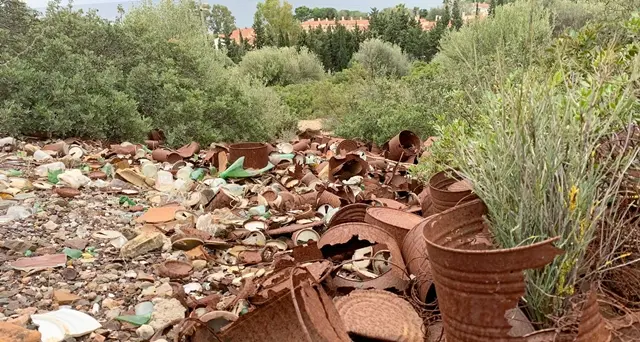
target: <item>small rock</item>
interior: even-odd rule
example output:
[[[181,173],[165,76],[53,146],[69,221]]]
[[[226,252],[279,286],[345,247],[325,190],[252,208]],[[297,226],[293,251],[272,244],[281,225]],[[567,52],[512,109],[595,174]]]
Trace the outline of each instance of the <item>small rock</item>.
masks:
[[[168,283],[163,283],[163,284],[159,286],[156,290],[156,295],[160,296],[164,296],[169,297],[173,295],[173,290],[170,284]]]
[[[65,269],[61,271],[61,275],[67,280],[69,281],[73,280],[77,277],[78,273],[75,269],[71,268],[65,268]]]
[[[127,242],[121,249],[121,253],[122,257],[127,258],[133,258],[137,256],[142,255],[151,251],[158,249],[162,247],[164,243],[164,235],[158,232],[146,232]]]
[[[66,290],[54,290],[53,295],[54,300],[59,304],[60,304],[64,305],[73,303],[75,301],[80,299],[80,297],[74,294],[70,293],[70,291]]]
[[[121,306],[122,304],[122,303],[113,299],[109,298],[105,298],[102,302],[102,307],[109,309],[113,309]]]
[[[132,278],[132,279],[137,277],[137,275],[136,271],[132,270],[130,270],[126,272],[124,276],[127,278]]]
[[[207,265],[207,261],[203,260],[194,260],[192,263],[192,265],[195,271],[200,271],[204,269]]]
[[[157,288],[154,286],[149,286],[145,288],[142,291],[141,295],[144,296],[152,296],[156,294]]]
[[[137,329],[136,330],[136,335],[141,338],[141,339],[146,340],[150,339],[154,334],[154,329],[152,326],[148,325],[144,324],[146,325],[142,325]]]
[[[177,299],[173,298],[168,299],[158,298],[153,299],[154,305],[154,310],[149,325],[155,330],[163,328],[168,324],[176,320],[185,318],[186,309]]]
[[[64,243],[65,246],[73,249],[84,250],[87,245],[89,241],[85,239],[69,239],[71,240],[66,240]]]
[[[50,220],[51,221],[49,221],[43,225],[44,228],[48,230],[52,231],[56,229],[57,229],[58,225],[59,224],[57,224]]]
[[[33,243],[32,243],[28,241],[18,240],[12,240],[4,242],[4,247],[16,252],[20,254],[23,254],[28,250],[34,251],[36,249]]]
[[[16,318],[8,320],[7,323],[8,323],[22,327],[26,327],[28,323],[30,320],[30,314],[22,314]],[[1,336],[2,336],[1,332],[0,335]],[[0,341],[2,341],[1,338]]]
[[[0,322],[0,341],[23,342],[40,342],[41,338],[40,332],[31,330],[12,324],[4,322]]]
[[[121,312],[121,310],[117,308],[109,310],[108,310],[105,315],[105,316],[107,319],[108,320],[114,319],[119,316],[120,316]]]

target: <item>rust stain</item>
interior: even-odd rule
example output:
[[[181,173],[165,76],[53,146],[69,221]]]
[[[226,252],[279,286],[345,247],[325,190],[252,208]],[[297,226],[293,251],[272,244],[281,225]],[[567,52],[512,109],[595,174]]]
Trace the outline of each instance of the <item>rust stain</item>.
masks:
[[[298,319],[290,291],[283,291],[264,305],[240,317],[237,321],[223,329],[220,337],[222,341],[231,342],[297,342],[306,340],[304,330]],[[336,309],[331,300],[321,287],[317,285],[311,285],[308,281],[304,281],[295,288],[295,296],[305,325],[313,342],[346,342],[351,341]]]
[[[354,290],[347,296],[336,298],[334,302],[337,310],[341,317],[347,331],[353,335],[381,341],[411,342],[424,340],[423,323],[421,319],[409,302],[390,292],[379,290]]]
[[[240,143],[229,145],[229,156],[228,160],[231,164],[241,157],[245,157],[243,166],[246,168],[255,169],[260,169],[266,167],[269,162],[269,149],[267,144],[261,143],[245,142],[247,143]]]
[[[393,236],[399,246],[401,246],[407,233],[414,227],[424,219],[420,216],[396,209],[384,207],[373,207],[366,210],[365,223],[368,223],[383,229]]]
[[[334,256],[349,251],[353,251],[359,248],[377,244],[384,244],[390,252],[393,263],[403,268],[392,267],[391,270],[374,279],[363,281],[356,281],[337,276],[332,279],[332,284],[337,287],[346,287],[363,289],[372,288],[380,289],[395,288],[402,291],[406,288],[408,280],[404,272],[404,264],[401,252],[394,238],[387,232],[375,226],[365,223],[359,223],[353,222],[337,225],[325,232],[318,243],[318,246],[326,257]]]
[[[364,176],[368,170],[369,166],[367,162],[361,158],[358,154],[352,153],[344,155],[334,156],[329,159],[329,181],[335,181],[336,179],[345,180],[357,175]]]
[[[328,227],[330,228],[337,225],[345,223],[354,222],[364,222],[367,208],[371,207],[367,204],[361,203],[356,203],[354,204],[347,205],[341,208],[334,214],[329,223]]]
[[[401,132],[393,138],[388,142],[388,159],[396,161],[406,161],[416,156],[420,149],[421,145],[421,140],[417,135],[410,131],[405,130]]]
[[[454,207],[454,206],[477,199],[477,196],[466,186],[460,186],[461,183],[458,183],[461,179],[455,175],[455,171],[443,171],[433,175],[429,181],[429,191],[432,207],[430,213],[438,213]],[[453,173],[453,177],[449,176]],[[449,188],[454,185],[452,189]]]
[[[516,307],[519,300],[525,293],[524,270],[540,268],[546,265],[563,252],[552,244],[558,237],[527,246],[496,250],[480,249],[474,243],[478,234],[482,234],[485,229],[483,217],[486,212],[486,206],[479,200],[457,206],[438,215],[424,230],[424,236],[436,286],[439,307],[442,313],[447,342],[464,341],[524,341],[523,337],[509,336],[511,327],[504,313]]]
[[[152,155],[153,160],[161,162],[168,162],[172,164],[182,161],[182,157],[177,153],[173,152],[169,150],[163,149],[158,148],[158,149],[153,150]]]
[[[343,155],[347,153],[355,150],[359,147],[357,142],[353,140],[348,139],[344,139],[338,144],[336,148],[336,152],[341,155]]]
[[[592,289],[587,296],[587,299],[583,306],[578,329],[578,335],[575,342],[607,342],[611,340],[611,333],[606,327],[604,319],[599,310],[599,306],[597,302],[597,294]]]
[[[427,301],[427,297],[430,291],[434,294],[435,290],[433,282],[433,276],[429,260],[428,259],[426,242],[423,237],[424,230],[436,216],[432,216],[425,219],[411,229],[406,235],[402,244],[402,255],[409,272],[417,277],[418,283],[418,291],[419,297],[423,302]]]
[[[200,145],[196,142],[191,142],[191,143],[181,147],[175,152],[177,153],[183,158],[189,158],[196,154],[200,151]]]
[[[167,277],[173,279],[178,279],[186,277],[190,275],[193,269],[192,265],[188,263],[180,261],[166,261],[158,267],[158,275],[161,277]]]

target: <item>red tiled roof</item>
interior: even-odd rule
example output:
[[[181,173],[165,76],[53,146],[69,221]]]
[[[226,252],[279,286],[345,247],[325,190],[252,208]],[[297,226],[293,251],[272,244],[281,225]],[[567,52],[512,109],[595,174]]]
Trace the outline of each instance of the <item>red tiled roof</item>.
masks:
[[[232,32],[230,38],[237,42],[235,43],[240,43],[240,38],[242,35],[242,39],[247,39],[251,45],[253,42],[255,38],[255,32],[253,28],[243,28],[241,29],[237,29]]]

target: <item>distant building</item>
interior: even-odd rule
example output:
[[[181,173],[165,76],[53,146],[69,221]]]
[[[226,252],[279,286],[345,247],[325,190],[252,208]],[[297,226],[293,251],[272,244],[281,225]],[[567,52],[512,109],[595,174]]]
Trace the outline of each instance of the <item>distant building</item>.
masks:
[[[488,16],[489,12],[490,4],[486,3],[468,3],[463,9],[462,17],[464,22],[467,22],[476,18],[476,16],[479,18],[484,18]]]
[[[248,28],[237,29],[233,31],[230,37],[232,39],[239,43],[241,38],[247,40],[252,45],[255,39],[255,32],[253,28],[250,27]]]
[[[329,27],[334,28],[338,25],[344,26],[347,30],[352,31],[357,27],[361,30],[368,30],[369,26],[369,20],[361,18],[356,19],[352,18],[346,19],[342,16],[341,20],[331,20],[327,18],[323,19],[312,19],[301,23],[301,28],[306,31],[309,31],[321,27],[325,29]]]
[[[323,19],[312,19],[302,22],[300,25],[303,30],[308,31],[316,29],[319,27],[326,29],[330,27],[333,29],[339,25],[344,26],[347,30],[352,31],[357,27],[361,30],[369,30],[369,19],[357,18],[350,18],[346,19],[343,17],[339,20],[332,20],[327,18]],[[240,43],[240,37],[248,40],[250,44],[253,44],[255,37],[255,31],[251,28],[235,29],[229,37],[238,43]],[[416,17],[416,19],[420,24],[422,30],[427,31],[433,29],[436,25],[438,18],[434,21],[431,21],[424,18]],[[465,9],[463,15],[463,20],[466,21],[475,18],[476,3],[468,4],[468,9]],[[479,17],[484,17],[488,16],[489,5],[485,3],[478,3],[479,13]],[[224,38],[224,35],[220,35],[220,39]],[[471,6],[473,10],[470,13]]]

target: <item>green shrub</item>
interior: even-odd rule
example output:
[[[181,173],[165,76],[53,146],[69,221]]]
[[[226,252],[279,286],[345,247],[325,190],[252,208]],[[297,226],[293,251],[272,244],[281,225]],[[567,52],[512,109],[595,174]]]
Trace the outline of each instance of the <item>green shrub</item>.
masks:
[[[401,48],[397,46],[379,39],[369,39],[361,43],[358,53],[355,53],[352,59],[352,63],[358,63],[364,68],[371,77],[380,76],[389,76],[400,77],[405,75],[409,72],[410,64],[408,57],[402,52]]]
[[[339,118],[343,117],[348,113],[349,107],[349,103],[352,99],[351,94],[356,85],[340,83],[333,83],[327,80],[322,81],[292,85],[278,88],[278,91],[294,116],[299,119],[332,118]]]
[[[32,23],[29,37],[38,47],[26,51],[17,58],[11,59],[0,70],[0,102],[7,106],[3,110],[14,124],[13,131],[24,134],[65,137],[72,136],[113,139],[142,138],[150,127],[148,123],[136,110],[136,101],[125,92],[122,86],[124,78],[118,67],[102,51],[109,42],[104,38],[113,32],[110,24],[93,13],[86,14],[61,8],[53,3],[41,21]]]
[[[239,76],[226,56],[213,48],[211,38],[203,28],[198,8],[193,1],[174,2],[165,0],[156,5],[147,2],[132,10],[124,19],[112,22],[101,19],[93,13],[86,14],[52,4],[45,17],[33,23],[28,37],[38,45],[0,68],[0,119],[12,126],[3,130],[30,135],[69,136],[121,140],[141,140],[151,127],[165,130],[168,144],[174,146],[195,140],[204,145],[214,141],[267,140],[275,138],[279,132],[296,126],[287,108],[275,92],[260,85],[252,85],[248,78]]]
[[[300,48],[299,51],[292,47],[284,47],[280,48],[270,47],[266,47],[261,49],[249,52],[238,65],[238,69],[241,75],[251,77],[268,86],[280,85],[283,86],[319,80],[324,77],[324,70],[322,64],[317,57],[306,48]]]
[[[549,317],[562,316],[566,298],[574,294],[582,282],[588,284],[601,278],[604,270],[621,257],[614,246],[603,240],[596,248],[602,250],[599,258],[589,259],[586,252],[608,211],[616,211],[617,185],[615,179],[625,172],[629,165],[622,157],[606,155],[596,162],[596,152],[603,138],[637,120],[639,108],[637,71],[640,66],[637,39],[622,40],[610,35],[608,41],[599,41],[597,28],[587,27],[575,36],[557,39],[552,53],[557,59],[552,68],[545,65],[529,68],[516,79],[506,77],[470,109],[475,114],[472,124],[457,119],[440,132],[444,135],[432,149],[446,164],[458,168],[474,185],[474,189],[487,205],[489,211],[490,229],[498,246],[505,248],[527,245],[552,237],[560,236],[556,246],[565,251],[543,270],[528,271],[525,300],[529,315],[534,321],[550,325]],[[607,236],[616,243],[624,239],[624,222],[608,222],[618,233]],[[430,167],[424,164],[417,169],[425,171]],[[629,155],[637,156],[638,148]]]
[[[383,78],[371,79],[371,81],[355,90],[352,96],[348,114],[341,118],[339,124],[335,130],[337,135],[347,138],[355,138],[382,144],[403,130],[411,130],[423,137],[433,134],[432,126],[433,122],[432,112],[428,111],[428,104],[417,100],[415,89],[407,82]]]
[[[600,18],[605,10],[604,4],[595,2],[595,3],[578,2],[567,0],[555,0],[552,4],[551,8],[553,23],[553,31],[554,35],[558,35],[569,29],[578,30],[586,25],[590,21],[596,20]]]
[[[451,32],[440,40],[440,52],[434,57],[434,62],[440,64],[444,70],[449,70],[449,76],[456,85],[470,92],[473,97],[481,96],[482,92],[490,89],[500,78],[497,72],[503,72],[507,75],[513,71],[536,62],[550,44],[552,28],[550,23],[549,11],[543,8],[539,1],[520,1],[498,7],[494,16],[478,21],[473,21],[463,27],[458,31]]]

